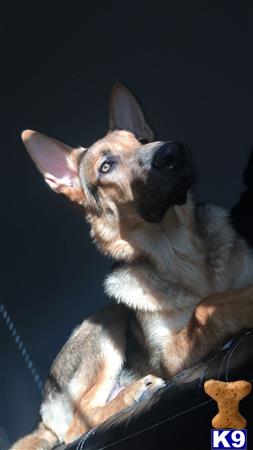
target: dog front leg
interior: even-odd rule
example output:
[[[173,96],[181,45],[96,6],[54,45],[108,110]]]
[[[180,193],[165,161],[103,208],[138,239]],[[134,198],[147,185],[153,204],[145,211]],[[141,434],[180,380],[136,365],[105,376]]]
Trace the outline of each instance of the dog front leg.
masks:
[[[248,328],[253,328],[253,286],[235,290],[229,290],[224,292],[211,295],[203,299],[197,306],[187,326],[179,333],[172,338],[166,347],[164,358],[169,376],[173,376],[181,370],[191,366],[206,356],[226,339]]]
[[[143,398],[147,399],[159,388],[165,385],[165,383],[162,379],[152,375],[149,375],[139,380],[134,382],[126,387],[112,400],[103,406],[99,407],[86,407],[90,404],[89,395],[83,401],[79,406],[79,413],[84,407],[86,421],[82,420],[80,414],[76,414],[68,431],[65,436],[65,443],[72,442],[74,439],[88,431],[91,427],[95,427],[103,423],[109,418],[124,409],[133,405]],[[89,424],[89,428],[87,428],[87,421]]]

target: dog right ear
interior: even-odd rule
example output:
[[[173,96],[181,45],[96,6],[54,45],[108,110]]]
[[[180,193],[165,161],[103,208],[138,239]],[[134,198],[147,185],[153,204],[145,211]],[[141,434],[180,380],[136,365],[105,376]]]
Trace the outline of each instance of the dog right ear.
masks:
[[[120,129],[129,131],[133,133],[139,141],[143,140],[151,143],[154,139],[154,133],[146,122],[144,115],[140,106],[136,99],[129,89],[121,83],[117,82],[113,87],[110,100],[109,119],[110,130]]]
[[[78,170],[80,154],[86,149],[82,148],[74,149],[52,138],[40,133],[30,130],[26,130],[22,132],[22,139],[27,150],[32,159],[43,176],[48,185],[56,192],[65,194],[69,199],[83,205],[84,199],[84,193],[81,186]]]

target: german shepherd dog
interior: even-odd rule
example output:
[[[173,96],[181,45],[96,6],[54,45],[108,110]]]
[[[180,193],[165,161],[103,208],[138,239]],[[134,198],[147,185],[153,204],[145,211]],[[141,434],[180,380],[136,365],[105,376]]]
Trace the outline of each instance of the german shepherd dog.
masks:
[[[102,252],[118,262],[105,282],[105,291],[115,301],[83,322],[73,333],[55,360],[46,383],[40,413],[41,420],[34,432],[15,443],[12,450],[48,450],[58,443],[68,443],[123,409],[149,395],[182,369],[191,367],[229,336],[253,326],[253,263],[251,253],[245,241],[238,236],[230,223],[228,210],[212,205],[196,205],[191,192],[193,173],[187,152],[181,144],[171,141],[153,141],[153,135],[136,100],[126,87],[118,82],[113,88],[110,105],[110,132],[88,148],[73,148],[37,132],[25,130],[22,137],[28,152],[49,185],[54,191],[64,194],[81,205],[91,228],[91,237]],[[128,337],[132,339],[131,351],[127,351]]]

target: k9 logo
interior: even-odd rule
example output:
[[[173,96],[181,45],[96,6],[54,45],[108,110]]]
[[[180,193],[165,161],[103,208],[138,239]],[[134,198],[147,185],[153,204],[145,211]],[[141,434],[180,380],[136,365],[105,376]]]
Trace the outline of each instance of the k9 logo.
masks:
[[[247,450],[247,430],[243,429],[244,430],[227,430],[217,429],[213,429],[211,430],[212,438],[212,450],[221,449],[236,449]]]

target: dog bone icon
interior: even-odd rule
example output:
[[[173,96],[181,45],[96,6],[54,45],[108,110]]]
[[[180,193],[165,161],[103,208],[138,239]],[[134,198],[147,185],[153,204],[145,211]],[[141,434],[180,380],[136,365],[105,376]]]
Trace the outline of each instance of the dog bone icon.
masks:
[[[205,392],[217,402],[219,412],[212,420],[212,424],[213,428],[223,429],[224,428],[242,429],[246,427],[247,423],[245,418],[239,413],[239,402],[251,392],[252,386],[250,382],[243,380],[232,382],[225,382],[211,379],[205,382],[204,387]]]

